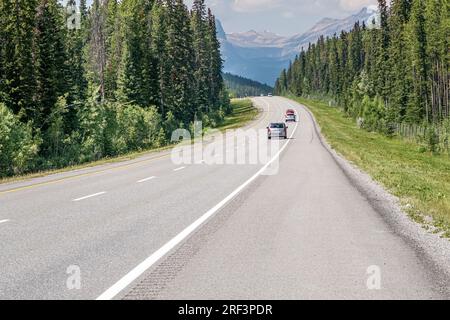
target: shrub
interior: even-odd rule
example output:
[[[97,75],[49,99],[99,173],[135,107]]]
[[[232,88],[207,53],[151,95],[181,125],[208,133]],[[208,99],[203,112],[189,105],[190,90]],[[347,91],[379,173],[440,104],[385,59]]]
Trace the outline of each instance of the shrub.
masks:
[[[433,153],[439,151],[439,135],[438,135],[435,127],[431,125],[427,127],[425,133],[425,141],[427,145],[429,151]]]
[[[24,124],[19,121],[18,117],[13,114],[5,105],[0,103],[0,176],[4,177],[10,175],[23,173],[33,167],[33,163],[36,159],[41,142],[42,142],[39,134],[33,135],[31,124]]]

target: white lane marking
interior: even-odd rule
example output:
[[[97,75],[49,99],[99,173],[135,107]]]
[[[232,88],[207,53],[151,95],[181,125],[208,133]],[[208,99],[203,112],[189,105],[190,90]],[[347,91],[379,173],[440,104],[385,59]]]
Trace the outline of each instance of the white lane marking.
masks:
[[[187,167],[182,167],[172,170],[175,172],[180,171],[185,169]]]
[[[155,179],[157,178],[154,176],[153,176],[151,177],[150,177],[137,181],[137,183],[142,183]]]
[[[0,220],[0,224],[5,223],[11,221],[8,219],[4,219],[6,220]]]
[[[279,158],[281,154],[289,144],[297,129],[298,125],[295,128],[290,136],[290,140],[287,141],[275,156],[254,175],[243,184],[236,189],[224,199],[176,236],[155,252],[146,259],[98,297],[97,300],[111,300],[143,274],[147,270],[183,241],[198,228],[244,189],[261,175],[275,160]]]
[[[98,196],[105,194],[107,193],[105,192],[100,192],[98,193],[86,196],[72,200],[74,202],[76,202],[84,200]]]

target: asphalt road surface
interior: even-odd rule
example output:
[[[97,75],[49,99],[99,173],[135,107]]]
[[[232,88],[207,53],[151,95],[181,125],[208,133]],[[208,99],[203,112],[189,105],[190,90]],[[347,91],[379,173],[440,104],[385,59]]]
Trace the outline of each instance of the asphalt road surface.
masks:
[[[293,107],[298,113],[300,122],[289,125],[289,140],[280,141],[280,152],[271,159],[279,162],[279,172],[274,175],[264,175],[267,164],[174,164],[168,151],[146,155],[137,159],[8,184],[0,185],[0,299],[303,299],[448,299],[446,288],[416,250],[393,231],[350,182],[320,142],[314,129],[312,120],[302,106],[285,98],[254,98],[264,113],[247,128],[264,129],[271,122],[282,121],[285,110]]]

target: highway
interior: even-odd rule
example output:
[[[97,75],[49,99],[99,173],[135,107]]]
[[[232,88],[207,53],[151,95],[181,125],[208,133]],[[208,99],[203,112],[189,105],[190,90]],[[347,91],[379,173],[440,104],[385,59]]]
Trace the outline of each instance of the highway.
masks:
[[[295,108],[300,120],[297,124],[289,124],[289,139],[280,143],[280,152],[271,159],[279,162],[279,173],[264,176],[265,164],[174,164],[168,151],[153,153],[131,160],[0,185],[0,299],[422,299],[449,299],[450,282],[439,277],[413,246],[396,233],[345,175],[321,142],[310,115],[303,106],[281,97],[260,97],[253,100],[263,113],[246,129],[265,129],[269,122],[283,121],[286,109]]]

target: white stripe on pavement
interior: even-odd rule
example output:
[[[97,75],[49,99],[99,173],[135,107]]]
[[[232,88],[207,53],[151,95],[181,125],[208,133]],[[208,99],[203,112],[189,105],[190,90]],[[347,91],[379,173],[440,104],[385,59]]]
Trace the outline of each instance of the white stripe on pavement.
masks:
[[[86,196],[72,200],[74,202],[76,202],[84,200],[98,196],[105,194],[107,193],[105,192],[100,192],[98,193]]]
[[[11,221],[8,219],[4,219],[6,220],[0,220],[0,224],[5,223]]]
[[[150,177],[137,181],[137,183],[141,183],[146,182],[152,180],[156,178],[157,177],[153,176],[151,177]]]
[[[276,155],[253,176],[243,184],[236,189],[224,199],[176,236],[142,262],[97,298],[97,300],[111,300],[132,283],[157,262],[179,244],[183,241],[205,222],[250,184],[254,181],[279,157],[289,144],[297,129],[299,123],[297,123],[288,141],[283,146]]]
[[[185,169],[187,167],[182,167],[172,170],[175,172],[180,171]]]

